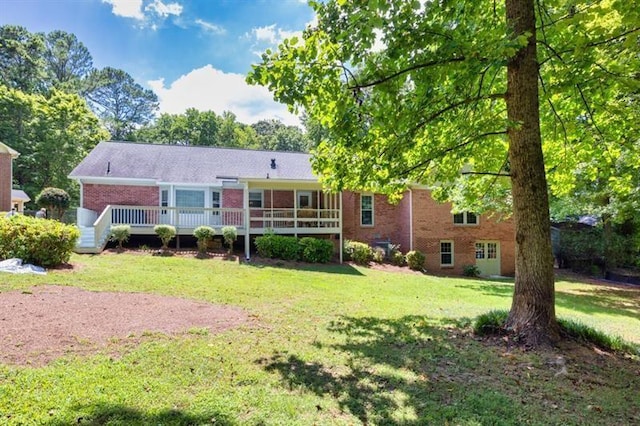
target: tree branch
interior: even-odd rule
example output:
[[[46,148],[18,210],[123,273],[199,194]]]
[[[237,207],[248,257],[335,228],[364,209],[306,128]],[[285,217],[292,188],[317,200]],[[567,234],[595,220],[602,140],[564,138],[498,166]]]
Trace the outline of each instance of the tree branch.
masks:
[[[472,172],[461,172],[462,175],[486,175],[500,177],[510,177],[511,175],[507,173],[495,172],[476,172],[470,171]]]
[[[348,86],[347,88],[351,90],[357,89],[361,89],[370,87],[378,85],[410,72],[416,70],[433,66],[442,65],[450,63],[461,62],[467,59],[463,56],[462,57],[458,57],[441,60],[436,60],[414,65],[402,70],[396,72],[390,75],[371,82],[361,84],[357,84],[354,86]]]

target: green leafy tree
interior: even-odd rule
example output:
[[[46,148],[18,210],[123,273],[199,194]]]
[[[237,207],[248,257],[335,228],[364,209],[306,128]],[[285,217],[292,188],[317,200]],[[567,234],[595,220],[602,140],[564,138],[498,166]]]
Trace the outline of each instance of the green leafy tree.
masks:
[[[305,134],[297,126],[287,126],[278,120],[273,119],[271,120],[261,120],[251,126],[257,134],[259,145],[261,149],[277,151],[293,151],[304,152],[308,151],[309,145],[309,141]]]
[[[50,212],[52,218],[61,220],[66,210],[69,208],[71,200],[68,193],[62,189],[58,188],[48,187],[42,190],[36,197],[36,203],[38,206],[46,208],[48,212]]]
[[[44,44],[44,37],[40,34],[32,34],[22,26],[8,25],[0,26],[0,83],[14,89],[18,89],[30,93],[35,93],[43,90],[43,81],[46,75],[43,62]]]
[[[127,140],[137,126],[144,125],[152,120],[159,105],[157,95],[151,90],[145,89],[134,81],[131,76],[122,70],[107,67],[98,71],[94,70],[88,77],[88,86],[86,96],[94,110],[102,120],[114,140]]]
[[[326,186],[338,191],[345,188],[381,191],[397,197],[410,181],[434,186],[433,196],[479,210],[503,205],[514,213],[516,248],[516,281],[507,327],[527,344],[539,345],[559,338],[555,309],[553,262],[549,231],[548,190],[573,184],[573,166],[588,155],[599,157],[603,148],[617,146],[616,124],[636,135],[628,140],[637,140],[638,129],[621,123],[630,118],[621,100],[638,88],[640,12],[631,2],[578,2],[519,0],[499,2],[426,2],[395,0],[380,2],[312,2],[318,16],[318,25],[305,31],[302,38],[286,39],[275,52],[267,51],[248,77],[250,82],[268,86],[278,100],[316,120],[329,134],[315,150],[313,165]],[[611,134],[604,133],[605,122]],[[547,186],[547,168],[551,185]]]
[[[82,93],[82,86],[86,77],[90,74],[93,69],[93,59],[87,47],[73,34],[58,30],[48,33],[44,38],[44,43],[45,47],[43,53],[44,67],[49,81],[51,85],[65,91],[72,93]]]

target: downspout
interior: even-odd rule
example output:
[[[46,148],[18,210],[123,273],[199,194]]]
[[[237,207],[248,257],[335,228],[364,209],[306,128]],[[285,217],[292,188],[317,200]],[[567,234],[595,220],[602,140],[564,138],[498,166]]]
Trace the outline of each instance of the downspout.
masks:
[[[343,207],[342,209],[343,204],[342,199],[343,195],[342,191],[338,194],[339,212],[339,256],[340,262],[342,265],[343,261]]]
[[[250,260],[250,222],[249,199],[249,190],[248,183],[244,181],[243,196],[244,219],[245,229],[245,239],[244,243],[245,249],[245,256],[246,260]]]
[[[410,251],[413,251],[413,242],[414,238],[413,229],[413,197],[412,190],[413,189],[409,188],[409,199],[410,203],[409,216],[409,229],[410,237],[409,242],[410,248],[409,246]]]

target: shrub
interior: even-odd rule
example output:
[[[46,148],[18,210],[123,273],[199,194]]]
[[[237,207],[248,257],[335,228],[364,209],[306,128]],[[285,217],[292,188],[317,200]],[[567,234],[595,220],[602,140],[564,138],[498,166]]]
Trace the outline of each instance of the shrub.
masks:
[[[168,245],[171,240],[176,236],[176,227],[169,225],[157,225],[154,227],[154,231],[158,236],[161,240],[162,244],[162,249],[164,250],[168,249]]]
[[[200,226],[194,229],[193,236],[197,238],[197,243],[198,249],[201,254],[206,253],[208,243],[212,240],[216,233],[215,229],[211,227],[207,226]]]
[[[63,216],[65,211],[70,207],[70,198],[67,192],[59,188],[47,187],[42,190],[37,196],[35,201],[38,206],[46,208],[48,212],[51,212],[53,218],[60,220]]]
[[[334,247],[332,242],[324,239],[305,237],[299,240],[301,258],[306,262],[317,263],[326,263],[330,261],[334,253]]]
[[[364,265],[368,265],[373,259],[374,254],[372,248],[367,244],[362,242],[346,240],[345,245],[344,251],[347,255],[348,259],[352,260],[357,264]]]
[[[0,218],[0,259],[19,258],[25,262],[47,267],[56,266],[68,262],[80,234],[78,229],[74,226],[65,224],[55,221],[37,219],[29,216],[17,215],[8,219]]]
[[[406,256],[406,260],[408,265],[410,269],[420,271],[424,270],[425,255],[421,252],[417,250],[413,250],[408,252]]]
[[[404,266],[405,264],[405,256],[399,251],[393,251],[391,255],[391,263],[396,266]]]
[[[300,257],[300,246],[298,242],[298,238],[271,234],[267,234],[256,238],[255,241],[256,247],[260,256],[268,258],[274,258],[286,260],[298,260]]]
[[[131,228],[129,225],[113,225],[110,230],[109,240],[117,242],[119,251],[123,249],[123,243],[127,242],[130,236],[130,232]]]
[[[481,336],[492,335],[498,335],[504,333],[505,331],[504,327],[508,317],[508,311],[504,310],[493,310],[478,316],[474,324],[474,333]]]
[[[237,238],[237,228],[233,226],[226,226],[222,228],[222,233],[225,243],[229,246],[228,253],[230,255],[233,251],[233,245]]]
[[[374,248],[373,249],[373,261],[380,264],[383,263],[386,255],[386,253],[384,249],[380,247],[376,247]]]
[[[463,266],[463,275],[469,277],[478,277],[480,276],[480,272],[479,268],[475,265],[472,264],[468,264]]]

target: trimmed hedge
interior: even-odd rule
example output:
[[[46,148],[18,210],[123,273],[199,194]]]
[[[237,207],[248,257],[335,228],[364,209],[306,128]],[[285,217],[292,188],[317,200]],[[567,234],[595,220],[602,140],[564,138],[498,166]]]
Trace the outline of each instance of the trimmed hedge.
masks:
[[[355,241],[345,240],[344,247],[344,251],[349,259],[353,260],[356,264],[363,265],[368,265],[374,258],[374,253],[372,248],[368,244],[361,242]]]
[[[330,241],[311,237],[305,237],[300,239],[296,237],[268,234],[256,238],[255,243],[258,253],[261,257],[288,260],[301,260],[312,263],[325,263],[330,261],[333,256],[334,250],[334,246]]]
[[[170,242],[176,235],[176,228],[171,225],[165,225],[161,224],[154,227],[154,231],[158,236],[161,240],[162,244],[162,249],[167,249]]]
[[[332,242],[327,240],[309,237],[304,237],[299,240],[299,245],[301,249],[301,256],[303,261],[313,263],[327,263],[332,259],[334,252],[334,247]]]
[[[406,258],[407,263],[410,269],[420,271],[424,270],[424,263],[426,259],[424,254],[418,250],[414,250],[407,253]]]
[[[79,231],[75,226],[67,225],[57,221],[42,219],[21,215],[17,215],[10,218],[0,218],[0,259],[19,258],[25,262],[46,267],[58,266],[68,261],[80,235]]]

